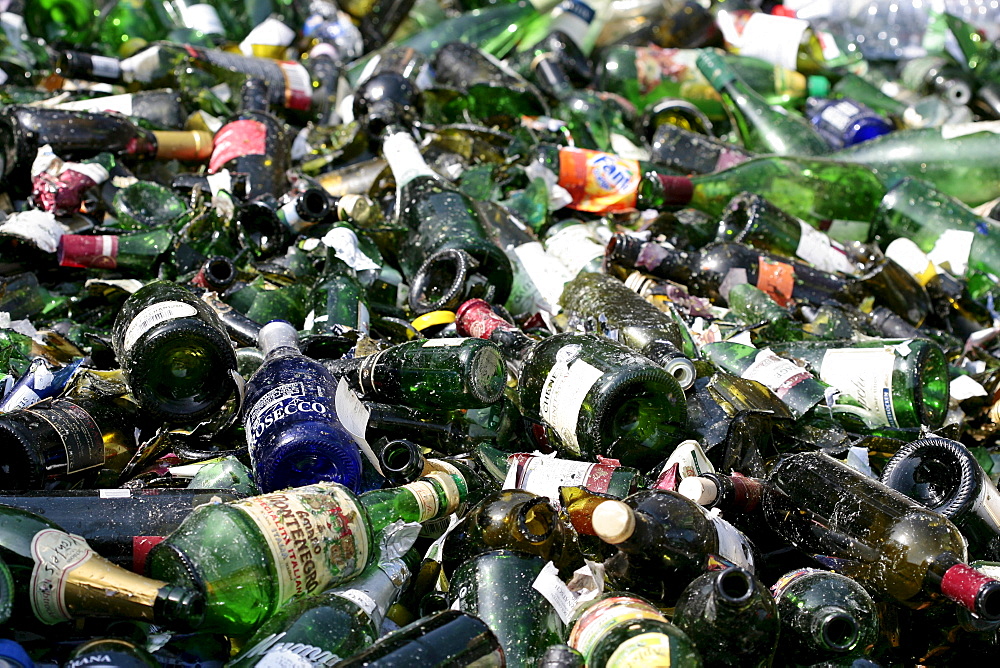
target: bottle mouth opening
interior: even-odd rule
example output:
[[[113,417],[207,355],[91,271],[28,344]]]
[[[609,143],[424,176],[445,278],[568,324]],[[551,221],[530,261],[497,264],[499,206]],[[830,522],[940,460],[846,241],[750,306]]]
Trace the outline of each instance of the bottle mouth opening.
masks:
[[[824,620],[822,628],[822,636],[825,643],[830,649],[844,651],[852,649],[858,641],[860,629],[856,620],[847,613],[835,613]]]
[[[755,589],[754,584],[748,572],[738,567],[733,567],[722,572],[719,576],[716,582],[717,591],[723,598],[731,603],[743,603],[749,600],[753,594]]]
[[[538,497],[522,505],[518,515],[518,523],[525,539],[534,544],[542,543],[552,535],[555,525],[556,512],[546,498]]]
[[[447,249],[435,253],[426,259],[413,278],[408,299],[410,308],[416,313],[421,315],[439,310],[455,311],[465,299],[464,286],[471,270],[479,264],[469,254],[457,249]]]
[[[418,451],[415,443],[404,439],[399,439],[388,442],[383,449],[380,456],[380,464],[384,471],[398,473],[404,472],[412,468]]]
[[[887,464],[881,477],[883,483],[946,517],[953,517],[972,502],[977,494],[977,472],[978,464],[971,453],[961,444],[942,438],[930,438],[914,441],[902,447]]]

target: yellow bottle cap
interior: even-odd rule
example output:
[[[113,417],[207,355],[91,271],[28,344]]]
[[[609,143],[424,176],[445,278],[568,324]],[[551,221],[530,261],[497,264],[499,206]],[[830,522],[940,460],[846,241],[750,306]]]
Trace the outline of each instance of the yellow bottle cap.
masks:
[[[428,328],[440,325],[447,325],[455,322],[455,312],[446,310],[437,310],[422,315],[414,319],[411,323],[416,330],[421,332]]]

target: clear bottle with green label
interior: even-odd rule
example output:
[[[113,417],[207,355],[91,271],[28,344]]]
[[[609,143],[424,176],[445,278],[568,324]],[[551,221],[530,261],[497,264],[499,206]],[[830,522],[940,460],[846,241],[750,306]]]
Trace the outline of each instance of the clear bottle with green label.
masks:
[[[362,572],[375,552],[375,534],[396,520],[423,522],[453,513],[466,496],[465,482],[457,475],[435,472],[405,486],[370,491],[358,496],[337,483],[325,482],[222,504],[210,504],[197,508],[178,529],[150,551],[146,567],[152,576],[185,583],[205,593],[207,607],[203,629],[232,634],[249,633],[279,607],[292,599],[321,592],[328,587],[348,581]]]
[[[215,311],[187,289],[167,281],[153,281],[134,293],[122,306],[116,317],[112,333],[112,344],[116,357],[124,372],[133,397],[142,408],[163,419],[176,422],[190,422],[215,413],[242,387],[242,380],[236,372],[236,359],[233,346]]]

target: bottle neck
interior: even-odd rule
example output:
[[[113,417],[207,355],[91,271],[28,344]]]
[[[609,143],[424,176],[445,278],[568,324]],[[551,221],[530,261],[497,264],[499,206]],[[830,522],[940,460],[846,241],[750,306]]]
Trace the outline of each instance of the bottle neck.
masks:
[[[929,565],[927,580],[932,588],[938,591],[947,598],[961,605],[978,616],[990,621],[1000,620],[1000,581],[986,575],[960,561],[958,557],[952,553],[943,553]]]
[[[376,628],[380,628],[385,615],[411,576],[409,568],[401,557],[380,562],[366,573],[351,581],[350,585],[333,589],[331,594],[348,600],[356,604],[365,612]]]
[[[427,177],[438,178],[436,174],[428,165],[421,154],[416,140],[411,133],[400,128],[390,127],[383,141],[383,154],[389,164],[397,185],[397,191],[419,177]]]

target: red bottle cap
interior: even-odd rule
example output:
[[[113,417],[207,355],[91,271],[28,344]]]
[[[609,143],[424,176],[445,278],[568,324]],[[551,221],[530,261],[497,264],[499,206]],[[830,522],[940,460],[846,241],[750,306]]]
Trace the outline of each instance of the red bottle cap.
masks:
[[[944,596],[962,605],[982,618],[992,621],[1000,620],[1000,581],[988,576],[965,564],[956,564],[948,569],[943,576],[941,584],[941,591]]]
[[[118,235],[61,235],[57,253],[59,266],[112,269],[117,266],[118,244]]]
[[[663,196],[666,204],[683,205],[689,203],[693,194],[693,183],[689,178],[681,176],[677,176],[657,175],[663,187]]]
[[[455,316],[456,329],[460,335],[485,339],[489,339],[494,331],[498,329],[505,330],[515,329],[511,324],[495,313],[487,302],[481,299],[476,298],[465,301],[456,311]]]

